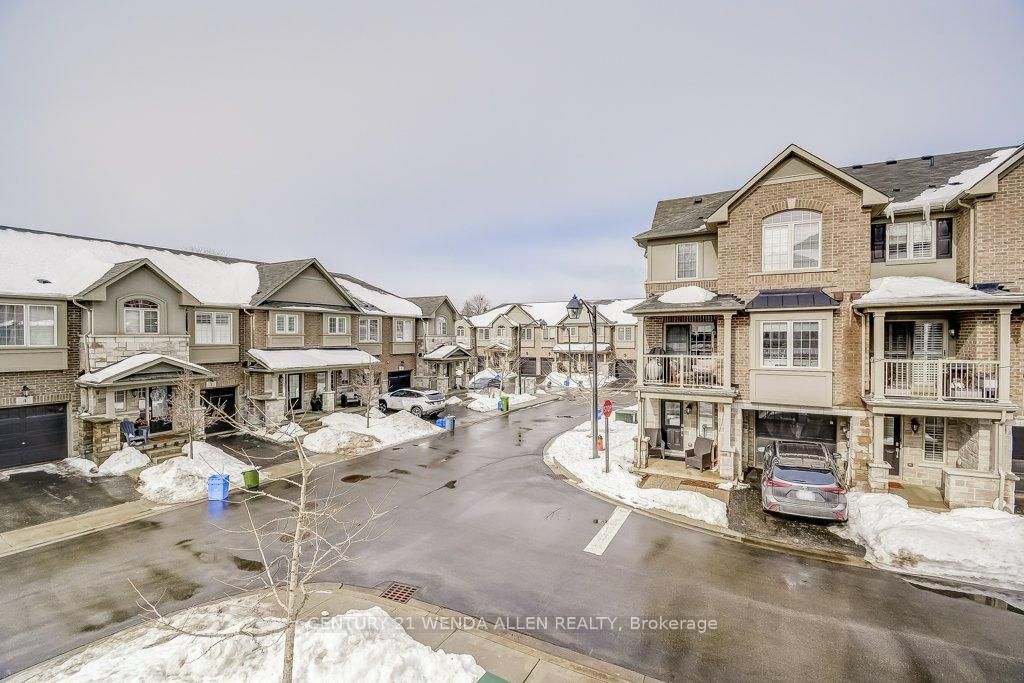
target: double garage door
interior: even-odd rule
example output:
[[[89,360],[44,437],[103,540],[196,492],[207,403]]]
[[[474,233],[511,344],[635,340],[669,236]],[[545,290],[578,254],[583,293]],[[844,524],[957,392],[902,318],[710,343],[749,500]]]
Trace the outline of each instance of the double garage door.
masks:
[[[0,469],[62,459],[67,457],[67,404],[50,404],[34,406],[22,406],[11,408],[0,408]]]

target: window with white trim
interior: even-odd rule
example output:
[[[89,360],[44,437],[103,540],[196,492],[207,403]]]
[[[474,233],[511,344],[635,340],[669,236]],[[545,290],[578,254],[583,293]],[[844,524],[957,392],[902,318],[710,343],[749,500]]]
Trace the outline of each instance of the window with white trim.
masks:
[[[683,242],[676,244],[676,279],[694,279],[698,277],[699,271],[699,242]]]
[[[792,270],[821,267],[821,214],[812,211],[798,210],[791,210],[774,214],[765,218],[762,222],[762,271]]]
[[[232,314],[227,312],[216,312],[196,311],[195,316],[195,336],[196,344],[225,345],[232,343]]]
[[[542,326],[542,339],[551,341],[556,339],[557,331],[557,327],[546,326]]]
[[[618,326],[617,329],[617,341],[622,342],[633,342],[633,328],[625,326]]]
[[[567,329],[567,335],[570,340],[578,339],[579,335],[579,326],[567,326],[566,331]]]
[[[525,341],[533,341],[533,330],[531,327],[523,326],[520,329],[520,338]]]
[[[498,338],[503,338],[508,336],[508,332],[506,326],[502,325],[498,325],[496,333]]]
[[[123,305],[124,328],[125,334],[157,334],[159,330],[159,309],[157,303],[144,299],[133,299],[126,301]]]
[[[893,261],[935,258],[935,226],[934,221],[916,221],[890,224],[886,225],[886,261]]]
[[[380,318],[360,318],[358,325],[358,341],[361,343],[380,343]]]
[[[490,339],[490,328],[480,328],[478,331],[478,337],[480,340],[487,341]]]
[[[414,324],[412,320],[408,319],[394,319],[394,342],[410,342],[414,341]]]
[[[126,390],[114,391],[114,408],[115,412],[122,412],[126,410]]]
[[[762,321],[761,326],[761,365],[766,368],[818,368],[820,361],[820,321]]]
[[[52,305],[18,304],[0,304],[0,347],[20,346],[39,347],[55,346],[57,341],[56,329],[57,307]]]
[[[924,437],[923,460],[927,462],[933,462],[944,463],[945,459],[945,418],[941,417],[926,416],[924,424]]]
[[[299,334],[299,316],[295,314],[276,313],[275,316],[275,332],[278,334]]]
[[[456,327],[456,336],[460,338],[466,338],[468,330],[464,325],[460,325]]]
[[[326,319],[327,335],[344,335],[349,334],[348,325],[348,316],[328,315]]]
[[[603,342],[607,341],[607,326],[598,326],[597,331],[597,341]]]
[[[446,316],[438,316],[435,321],[435,334],[439,336],[448,336],[448,324],[449,322]]]

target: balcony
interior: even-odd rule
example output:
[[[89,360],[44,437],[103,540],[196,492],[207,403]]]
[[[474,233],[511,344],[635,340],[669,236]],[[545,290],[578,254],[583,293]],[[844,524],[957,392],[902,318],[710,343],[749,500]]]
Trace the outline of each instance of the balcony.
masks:
[[[886,359],[882,361],[883,394],[887,398],[905,398],[935,401],[996,401],[1000,399],[999,361],[989,361],[943,359],[931,360]]]
[[[725,380],[723,370],[725,357],[718,355],[678,355],[657,354],[653,355],[645,355],[643,359],[643,381],[645,385],[678,388],[725,388]]]

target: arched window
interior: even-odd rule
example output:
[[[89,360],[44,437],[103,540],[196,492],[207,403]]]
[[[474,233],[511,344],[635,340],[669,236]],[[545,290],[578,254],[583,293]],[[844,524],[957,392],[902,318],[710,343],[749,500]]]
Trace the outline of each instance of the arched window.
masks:
[[[467,327],[460,325],[456,327],[456,335],[459,337],[467,337]]]
[[[500,337],[506,337],[507,335],[507,331],[505,326],[500,324],[497,328],[497,336]]]
[[[805,210],[790,210],[774,214],[765,218],[762,223],[762,271],[780,271],[821,267],[821,213]]]
[[[435,325],[435,331],[436,335],[443,336],[448,336],[448,321],[447,317],[443,316],[439,316],[436,320]]]
[[[144,299],[130,299],[123,304],[124,329],[126,334],[157,334],[159,330],[159,309],[157,303]]]

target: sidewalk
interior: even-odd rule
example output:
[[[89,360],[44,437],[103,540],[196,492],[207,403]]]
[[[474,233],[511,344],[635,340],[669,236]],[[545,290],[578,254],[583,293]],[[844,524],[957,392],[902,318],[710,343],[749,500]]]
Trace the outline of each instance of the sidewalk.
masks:
[[[406,604],[380,596],[382,591],[332,583],[307,584],[316,594],[303,614],[303,618],[312,619],[343,614],[351,610],[365,610],[377,605],[398,621],[413,639],[435,650],[440,649],[448,653],[471,655],[487,673],[479,680],[488,682],[505,681],[512,683],[607,682],[660,683],[655,679],[520,633],[482,622],[479,618],[453,611],[412,598]],[[142,624],[34,666],[13,676],[12,681],[31,681],[35,676],[83,651],[136,629],[148,628],[148,624]],[[233,596],[210,604],[237,599]],[[253,594],[265,592],[263,588]]]
[[[175,504],[159,504],[143,499],[139,499],[40,524],[0,533],[0,558],[139,520],[171,510],[195,504],[206,503],[205,499]],[[295,475],[300,471],[297,460],[293,459],[261,468],[261,483],[266,484]],[[311,454],[309,459],[317,466],[333,465],[371,456],[381,451],[377,450],[348,457],[340,457],[336,454]],[[476,413],[466,410],[474,415],[459,423],[460,429],[483,421],[500,417],[503,413]],[[529,403],[513,406],[509,412],[531,408],[559,399],[559,396],[545,396]],[[232,491],[242,491],[241,487],[233,484]]]

